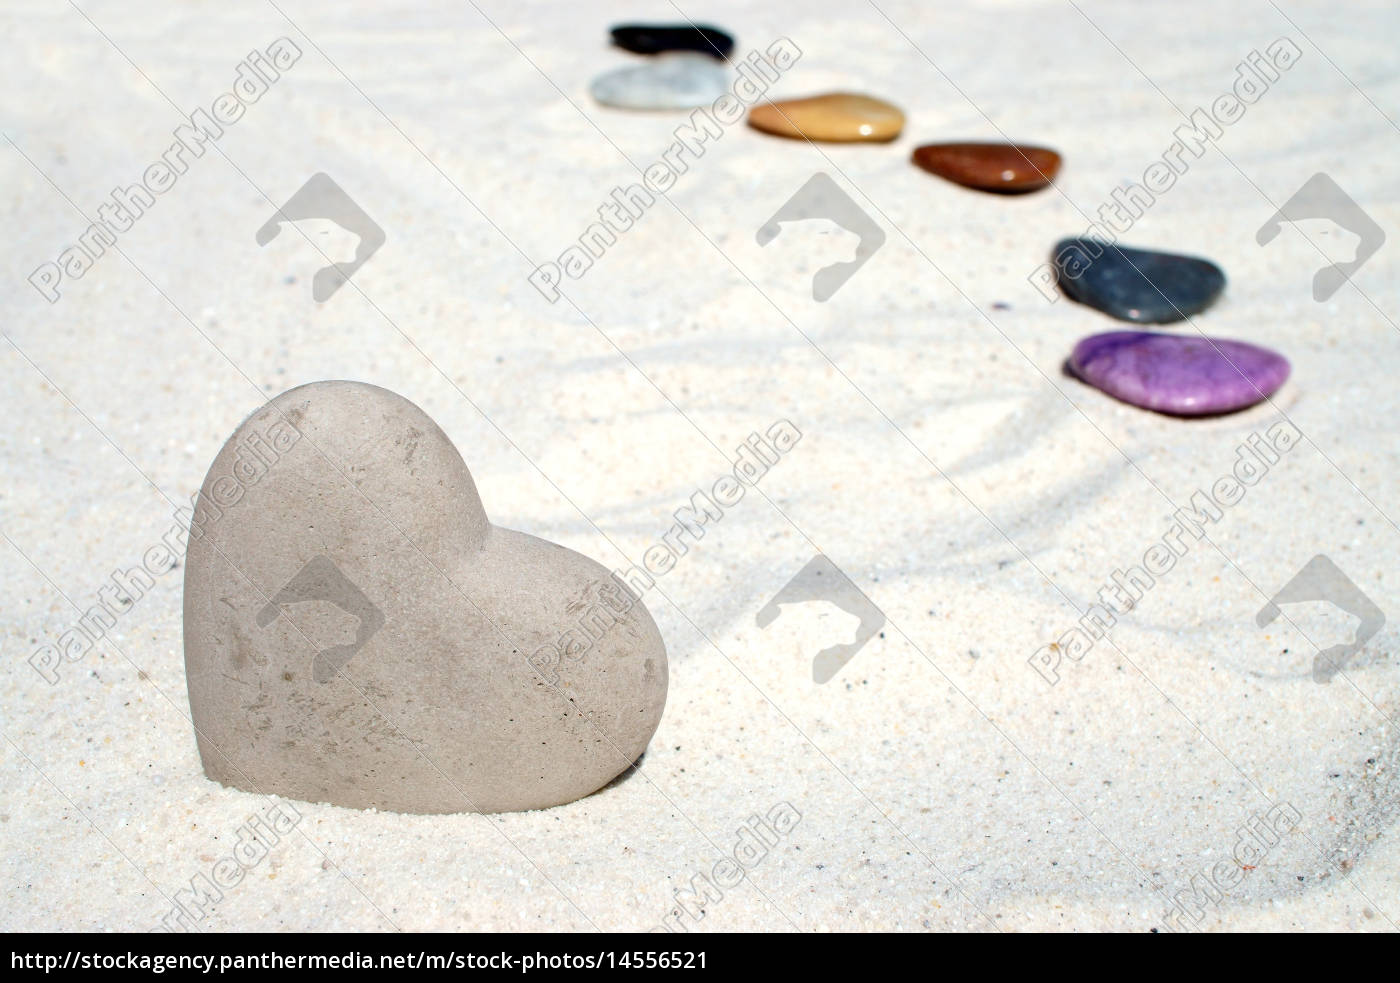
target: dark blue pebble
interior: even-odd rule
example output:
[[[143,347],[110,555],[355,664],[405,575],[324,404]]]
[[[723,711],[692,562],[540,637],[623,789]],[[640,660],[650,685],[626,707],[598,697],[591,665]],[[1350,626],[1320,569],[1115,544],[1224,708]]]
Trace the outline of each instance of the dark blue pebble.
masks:
[[[736,44],[732,36],[714,27],[703,25],[653,25],[627,24],[612,28],[611,33],[614,44],[632,52],[649,55],[670,51],[694,51],[703,53],[722,60],[728,58]]]
[[[1222,270],[1209,260],[1176,254],[1121,247],[1093,239],[1070,238],[1057,243],[1052,258],[1060,288],[1068,297],[1123,321],[1138,323],[1166,323],[1178,321],[1203,311],[1216,300],[1227,281]]]

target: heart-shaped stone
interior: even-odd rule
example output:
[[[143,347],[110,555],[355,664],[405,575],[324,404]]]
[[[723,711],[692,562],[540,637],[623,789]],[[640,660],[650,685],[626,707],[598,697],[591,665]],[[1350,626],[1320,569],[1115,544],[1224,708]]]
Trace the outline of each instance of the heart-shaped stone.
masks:
[[[558,805],[591,793],[629,767],[644,751],[661,718],[668,678],[665,644],[639,598],[597,562],[550,542],[490,524],[463,458],[442,430],[414,404],[384,389],[356,382],[319,382],[283,393],[244,421],[217,456],[199,493],[187,554],[184,603],[185,654],[190,703],[206,775],[241,790],[346,806],[419,813],[515,811]]]

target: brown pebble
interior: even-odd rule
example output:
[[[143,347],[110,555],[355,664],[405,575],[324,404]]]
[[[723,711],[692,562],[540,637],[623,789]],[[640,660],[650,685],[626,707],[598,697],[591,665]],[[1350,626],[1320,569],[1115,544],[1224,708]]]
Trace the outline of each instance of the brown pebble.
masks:
[[[1004,193],[1022,193],[1045,187],[1054,179],[1061,165],[1061,157],[1056,151],[1041,147],[1003,143],[962,142],[923,145],[915,149],[912,160],[920,168],[966,187]]]
[[[830,142],[887,142],[896,138],[902,130],[905,119],[903,112],[888,102],[867,96],[849,93],[830,93],[809,98],[771,102],[757,106],[750,112],[748,121],[751,126],[764,132],[785,137]]]

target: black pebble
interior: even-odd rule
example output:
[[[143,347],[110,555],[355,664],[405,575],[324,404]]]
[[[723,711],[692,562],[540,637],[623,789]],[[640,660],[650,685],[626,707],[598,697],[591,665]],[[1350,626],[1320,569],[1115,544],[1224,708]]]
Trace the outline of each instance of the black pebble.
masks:
[[[729,58],[735,44],[733,37],[714,27],[703,25],[653,25],[627,24],[612,28],[611,33],[614,44],[632,52],[649,55],[670,51],[694,51],[704,53],[721,60]]]
[[[1052,258],[1060,288],[1070,298],[1121,320],[1137,323],[1170,323],[1203,311],[1218,298],[1227,281],[1222,270],[1209,260],[1176,254],[1120,247],[1099,240],[1072,238],[1057,243]]]

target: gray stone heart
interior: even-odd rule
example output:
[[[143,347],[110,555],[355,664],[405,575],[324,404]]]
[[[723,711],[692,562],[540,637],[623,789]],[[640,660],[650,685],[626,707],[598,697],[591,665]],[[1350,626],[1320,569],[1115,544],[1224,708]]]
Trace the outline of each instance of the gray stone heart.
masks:
[[[524,811],[568,802],[600,789],[641,755],[660,721],[669,678],[664,643],[642,602],[598,563],[558,545],[489,523],[468,468],[447,436],[417,406],[386,390],[355,382],[319,382],[283,393],[245,421],[217,455],[200,492],[187,553],[184,605],[185,654],[190,703],[206,775],[242,790],[337,805],[415,813]]]

